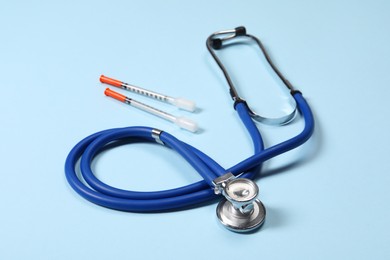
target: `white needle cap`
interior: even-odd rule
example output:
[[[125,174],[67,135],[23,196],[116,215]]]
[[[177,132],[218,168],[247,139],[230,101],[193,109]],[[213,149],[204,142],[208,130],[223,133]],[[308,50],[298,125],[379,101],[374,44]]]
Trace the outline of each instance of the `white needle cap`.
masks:
[[[191,112],[195,111],[196,107],[196,106],[195,102],[182,98],[176,98],[173,100],[173,104],[177,107],[181,109],[186,110]]]
[[[174,123],[177,125],[181,128],[185,129],[191,132],[194,132],[198,131],[198,127],[197,123],[191,120],[184,117],[177,117]]]

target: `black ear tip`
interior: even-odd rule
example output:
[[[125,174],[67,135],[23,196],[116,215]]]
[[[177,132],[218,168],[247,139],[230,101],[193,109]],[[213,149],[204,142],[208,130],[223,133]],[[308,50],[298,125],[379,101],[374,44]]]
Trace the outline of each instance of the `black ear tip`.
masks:
[[[241,36],[246,35],[246,28],[244,26],[240,26],[235,28],[235,32],[237,36]]]
[[[212,39],[211,44],[212,48],[217,50],[220,49],[221,49],[222,45],[222,40],[220,39]]]

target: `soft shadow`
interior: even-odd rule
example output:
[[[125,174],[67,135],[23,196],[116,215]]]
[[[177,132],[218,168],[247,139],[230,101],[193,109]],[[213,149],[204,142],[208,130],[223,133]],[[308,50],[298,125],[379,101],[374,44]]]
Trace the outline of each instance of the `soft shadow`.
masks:
[[[288,213],[284,211],[279,208],[278,209],[271,207],[267,206],[266,209],[266,218],[265,222],[261,228],[263,230],[271,228],[271,229],[283,227],[287,223],[288,219]]]
[[[207,131],[203,128],[199,128],[196,132],[197,133],[193,133],[199,135],[204,133]]]
[[[198,107],[191,113],[195,114],[199,114],[202,113],[203,109]]]

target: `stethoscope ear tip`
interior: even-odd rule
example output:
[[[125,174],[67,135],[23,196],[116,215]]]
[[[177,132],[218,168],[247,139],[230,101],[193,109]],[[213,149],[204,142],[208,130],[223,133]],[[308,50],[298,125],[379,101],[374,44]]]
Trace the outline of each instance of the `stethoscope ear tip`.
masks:
[[[214,38],[216,39],[211,39],[211,46],[214,50],[218,50],[222,48],[222,40],[218,38]]]
[[[238,36],[242,36],[247,34],[246,32],[246,28],[243,26],[238,26],[240,27],[236,27],[235,30],[235,35]]]

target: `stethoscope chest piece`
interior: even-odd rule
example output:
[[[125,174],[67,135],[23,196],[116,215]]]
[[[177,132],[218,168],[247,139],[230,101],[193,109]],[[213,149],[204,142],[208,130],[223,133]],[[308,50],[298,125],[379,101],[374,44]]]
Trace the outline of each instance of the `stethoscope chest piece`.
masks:
[[[259,189],[255,182],[249,179],[243,178],[236,178],[231,174],[229,173],[215,180],[216,188],[216,192],[222,193],[225,198],[219,202],[216,211],[219,220],[227,229],[237,232],[248,232],[258,228],[264,223],[266,212],[265,207],[257,197]]]
[[[248,232],[256,229],[260,227],[264,222],[266,213],[265,209],[263,205],[258,199],[253,202],[253,208],[250,212],[246,213],[242,213],[242,212],[234,208],[233,204],[228,201],[229,200],[224,199],[218,204],[217,209],[217,216],[220,222],[227,228],[232,231],[237,232]]]

